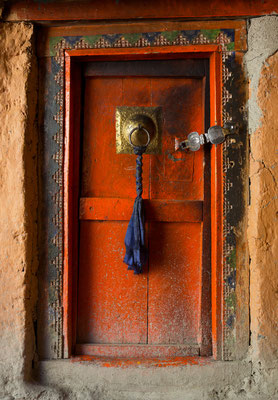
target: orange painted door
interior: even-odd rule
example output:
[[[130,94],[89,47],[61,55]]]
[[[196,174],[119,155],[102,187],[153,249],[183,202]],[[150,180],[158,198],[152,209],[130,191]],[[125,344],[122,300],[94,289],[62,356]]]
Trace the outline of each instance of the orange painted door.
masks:
[[[76,352],[84,354],[118,356],[164,356],[199,355],[204,342],[209,350],[210,339],[207,328],[210,324],[209,295],[209,256],[203,248],[210,245],[203,240],[208,236],[204,231],[208,226],[207,206],[205,193],[209,188],[205,179],[207,159],[203,149],[195,153],[174,151],[175,137],[182,139],[191,131],[204,132],[208,111],[206,106],[207,92],[206,66],[204,60],[170,60],[166,61],[133,61],[89,64],[84,68],[83,123],[79,216],[79,254],[77,312]],[[116,154],[115,113],[117,106],[127,106],[162,107],[163,118],[162,147],[161,155],[143,155],[143,195],[146,212],[146,241],[149,251],[149,258],[142,275],[134,275],[123,262],[125,250],[124,239],[136,194],[135,185],[136,155]]]

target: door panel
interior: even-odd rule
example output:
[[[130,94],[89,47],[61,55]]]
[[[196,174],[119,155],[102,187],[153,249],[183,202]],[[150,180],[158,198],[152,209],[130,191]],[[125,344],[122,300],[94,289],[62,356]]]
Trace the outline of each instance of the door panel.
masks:
[[[85,95],[84,118],[83,154],[81,184],[82,182],[81,197],[95,197],[108,198],[113,197],[134,198],[135,188],[132,184],[135,171],[135,164],[133,155],[116,154],[115,139],[115,110],[117,105],[125,105],[122,101],[128,102],[130,97],[134,97],[134,89],[131,95],[127,94],[127,99],[124,93],[124,79],[120,78],[105,78],[93,78],[86,79]],[[143,196],[147,198],[149,190],[149,156],[144,156],[144,163],[143,186]],[[141,96],[142,88],[139,81],[137,84],[138,100]],[[142,86],[145,87],[145,81],[150,81],[142,79]],[[145,105],[146,103],[139,103],[139,105]]]
[[[149,257],[150,262],[148,289],[148,343],[153,344],[197,344],[200,312],[200,260],[201,226],[197,223],[173,223],[153,222],[150,224]]]
[[[202,264],[204,177],[204,155],[202,150],[196,153],[174,152],[175,136],[184,139],[185,132],[204,131],[205,109],[205,78],[195,77],[181,76],[181,72],[175,76],[153,76],[153,66],[151,76],[120,76],[118,65],[116,76],[106,67],[107,76],[86,76],[84,94],[84,117],[81,177],[79,261],[77,315],[77,344],[84,344],[82,352],[88,345],[92,354],[94,344],[129,345],[143,344],[156,347],[152,350],[145,350],[145,354],[160,351],[163,345],[179,346],[178,352],[167,350],[170,355],[181,354],[181,346],[189,346],[192,350],[182,350],[182,354],[195,354],[200,342],[201,320],[201,306],[202,290],[209,282],[202,282],[202,269],[207,267]],[[143,196],[146,208],[146,240],[149,250],[149,259],[143,274],[134,276],[123,263],[124,251],[124,239],[135,196],[135,155],[116,154],[115,139],[115,111],[117,106],[161,106],[163,111],[162,153],[158,155],[143,155]],[[126,349],[127,354],[143,353],[135,345],[132,351]],[[99,70],[91,65],[90,71]],[[140,71],[145,70],[141,62]],[[118,352],[113,347],[114,355]],[[119,350],[119,355],[126,351]]]
[[[179,78],[156,78],[152,80],[152,106],[161,106],[163,110],[164,123],[162,141],[162,154],[151,158],[151,198],[184,199],[192,200],[199,199],[203,199],[203,149],[196,153],[178,152],[174,153],[174,144],[175,138],[184,139],[186,132],[198,131],[202,131],[204,126],[204,81],[201,79]]]
[[[78,334],[77,339],[79,343],[146,343],[147,303],[147,275],[143,274],[139,280],[123,268],[122,260],[124,256],[123,241],[128,222],[110,221],[101,222],[93,221],[83,221],[80,230],[80,251],[79,298],[78,305],[79,309]]]

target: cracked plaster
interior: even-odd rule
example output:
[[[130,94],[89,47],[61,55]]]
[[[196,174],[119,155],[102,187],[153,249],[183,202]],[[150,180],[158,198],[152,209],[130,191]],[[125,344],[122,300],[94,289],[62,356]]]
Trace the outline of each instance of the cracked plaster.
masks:
[[[278,244],[278,193],[277,189],[278,173],[277,165],[278,161],[278,103],[277,99],[278,87],[278,16],[268,16],[251,20],[248,36],[248,51],[245,57],[246,67],[250,80],[249,119],[250,145],[250,203],[248,217],[248,239],[250,259],[250,296],[252,357],[268,366],[276,361],[278,356],[278,295],[278,279],[277,266]]]

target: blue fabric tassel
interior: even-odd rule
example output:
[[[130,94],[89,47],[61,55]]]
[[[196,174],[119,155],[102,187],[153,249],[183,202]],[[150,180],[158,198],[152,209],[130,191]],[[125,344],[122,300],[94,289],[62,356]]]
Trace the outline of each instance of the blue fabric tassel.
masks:
[[[143,267],[147,260],[147,250],[145,246],[144,235],[145,235],[144,228],[145,221],[144,216],[144,212],[142,194],[142,155],[146,148],[144,147],[135,147],[134,150],[135,154],[137,154],[136,165],[136,188],[137,196],[135,200],[134,205],[133,211],[127,230],[125,238],[126,253],[124,258],[124,262],[128,265],[128,270],[133,270],[134,274],[138,274],[142,273]]]

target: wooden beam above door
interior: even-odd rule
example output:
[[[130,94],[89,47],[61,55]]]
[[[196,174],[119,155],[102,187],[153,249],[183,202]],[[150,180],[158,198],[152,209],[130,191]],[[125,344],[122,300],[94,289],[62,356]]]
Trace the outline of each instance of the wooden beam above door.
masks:
[[[45,0],[11,0],[5,6],[5,12],[6,20],[15,21],[23,20],[30,21],[71,21],[76,20],[80,21],[103,20],[129,20],[152,19],[186,18],[191,19],[233,17],[243,17],[264,15],[278,13],[278,4],[276,0],[255,1],[237,0],[230,2],[225,2],[218,0],[207,1],[201,0],[179,0],[174,2],[171,0],[154,0],[150,1],[146,0],[139,1],[131,0],[100,0],[88,1],[90,0],[77,1],[61,0],[57,1]]]

